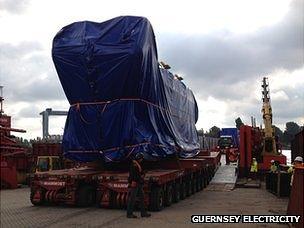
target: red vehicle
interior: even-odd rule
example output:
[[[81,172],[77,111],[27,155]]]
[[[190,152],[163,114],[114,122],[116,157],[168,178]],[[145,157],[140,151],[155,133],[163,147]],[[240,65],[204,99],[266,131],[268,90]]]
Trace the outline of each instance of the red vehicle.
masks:
[[[85,206],[96,205],[107,208],[122,208],[126,206],[128,195],[128,171],[120,166],[119,171],[115,170],[102,170],[87,166],[76,168],[43,172],[32,174],[31,183],[31,202],[35,205],[41,205],[46,203]],[[170,206],[173,202],[177,202],[192,194],[203,189],[209,182],[213,176],[220,161],[220,153],[216,152],[207,153],[203,152],[195,158],[187,159],[183,159],[143,164],[147,169],[144,186],[145,198],[145,204],[153,211],[159,211],[165,206]]]
[[[283,154],[263,153],[263,135],[262,130],[257,127],[255,127],[244,125],[240,127],[240,150],[239,171],[240,177],[248,177],[252,161],[255,157],[258,163],[258,168],[259,172],[264,173],[270,170],[271,160],[277,161],[281,164],[286,165],[286,158]]]
[[[3,103],[4,99],[2,93],[2,86],[0,86],[0,169],[1,173],[0,177],[1,185],[1,189],[8,188],[13,189],[18,187],[18,184],[22,184],[26,182],[26,173],[28,170],[28,163],[29,153],[28,148],[21,146],[15,136],[12,135],[11,132],[15,132],[24,133],[26,130],[11,128],[11,116],[4,114],[3,107]]]
[[[32,155],[30,160],[31,162],[31,172],[42,171],[47,171],[55,169],[72,168],[75,164],[73,161],[63,158],[63,154],[61,142],[57,142],[45,141],[41,140],[43,141],[38,141],[33,143],[32,146]],[[45,167],[44,169],[42,168]]]

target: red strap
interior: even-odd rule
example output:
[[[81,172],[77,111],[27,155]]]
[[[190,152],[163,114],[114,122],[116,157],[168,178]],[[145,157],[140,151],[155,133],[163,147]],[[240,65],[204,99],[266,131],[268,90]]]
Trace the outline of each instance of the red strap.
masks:
[[[178,115],[175,115],[168,110],[162,107],[147,100],[138,98],[120,98],[122,99],[117,99],[109,101],[91,102],[79,102],[71,105],[72,108],[74,106],[79,107],[81,105],[96,105],[109,104],[114,102],[127,101],[139,101],[155,107],[167,112],[168,112],[172,115],[178,117]],[[187,114],[189,114],[183,110],[179,110],[179,111],[184,112]]]

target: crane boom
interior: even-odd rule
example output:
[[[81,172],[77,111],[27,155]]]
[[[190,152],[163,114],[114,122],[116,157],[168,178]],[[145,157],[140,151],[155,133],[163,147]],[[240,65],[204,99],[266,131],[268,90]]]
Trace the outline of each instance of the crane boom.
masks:
[[[275,137],[274,127],[272,125],[272,110],[270,101],[270,97],[269,84],[268,80],[265,76],[262,81],[262,99],[263,103],[262,110],[264,126],[263,133],[263,138],[264,136],[263,143],[263,153],[267,153],[276,154],[277,152]]]

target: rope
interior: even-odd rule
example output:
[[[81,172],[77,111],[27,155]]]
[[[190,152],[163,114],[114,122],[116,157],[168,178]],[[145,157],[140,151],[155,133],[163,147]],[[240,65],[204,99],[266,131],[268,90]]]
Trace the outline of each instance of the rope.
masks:
[[[170,111],[158,105],[144,99],[136,98],[122,98],[120,99],[115,99],[111,101],[107,101],[93,102],[79,102],[71,105],[71,107],[77,106],[76,107],[77,112],[79,110],[81,105],[99,105],[106,104],[106,105],[111,103],[123,101],[140,101],[146,103],[163,110],[166,111]]]
[[[147,100],[138,98],[119,98],[121,99],[116,99],[109,101],[91,102],[78,102],[71,105],[69,106],[74,107],[76,107],[76,111],[80,111],[80,106],[85,105],[101,105],[106,104],[104,107],[102,112],[104,112],[106,108],[107,105],[111,103],[125,101],[137,101],[142,102],[157,108],[162,110],[178,118],[180,118],[181,117],[170,112],[170,110],[164,108]],[[176,109],[178,108],[172,107],[179,111],[186,113],[188,116],[189,114],[189,113],[182,110]],[[85,121],[83,122],[87,122],[89,121]],[[82,119],[84,119],[83,116]]]
[[[76,103],[75,106],[76,106],[76,111],[80,112],[79,113],[80,119],[85,123],[89,125],[94,124],[98,122],[98,119],[97,119],[94,121],[90,122],[85,119],[82,114],[80,108],[81,103]],[[105,102],[102,111],[101,109],[101,114],[103,114],[109,102]],[[74,105],[71,105],[71,107],[74,106]]]
[[[129,157],[134,151],[135,148],[139,146],[146,145],[150,144],[151,145],[159,147],[167,147],[161,144],[154,144],[150,142],[145,142],[143,143],[136,144],[130,145],[129,145],[122,147],[115,147],[104,150],[70,150],[67,152],[72,153],[100,153],[105,154],[103,153],[112,151],[116,150],[120,150],[124,148],[132,148],[130,152],[125,156],[125,159]],[[112,162],[120,162],[115,160],[114,160],[105,155],[103,156],[108,160]],[[175,146],[174,146],[177,151],[180,149],[179,147]],[[179,165],[180,165],[179,161],[178,164]],[[177,154],[176,155],[177,157]]]
[[[136,147],[144,145],[148,145],[148,144],[160,147],[165,147],[164,145],[158,144],[153,144],[150,142],[146,142],[137,144],[129,145],[122,147],[115,147],[103,150],[70,150],[67,152],[74,153],[84,153],[82,152],[89,153],[101,153],[108,152],[112,151],[119,150],[126,148],[132,148],[131,152],[127,155],[128,157],[132,153],[135,148]]]

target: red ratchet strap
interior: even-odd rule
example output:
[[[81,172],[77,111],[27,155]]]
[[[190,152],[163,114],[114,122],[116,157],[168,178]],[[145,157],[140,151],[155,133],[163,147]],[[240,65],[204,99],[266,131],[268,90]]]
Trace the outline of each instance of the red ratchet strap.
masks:
[[[71,105],[71,107],[77,106],[76,107],[77,111],[78,110],[80,109],[80,105],[99,105],[106,104],[105,107],[108,104],[121,101],[140,101],[156,107],[166,111],[169,111],[162,107],[151,102],[143,99],[135,98],[120,98],[122,99],[117,99],[110,101],[91,102],[84,102],[78,103],[80,102]]]
[[[143,142],[145,143],[141,143],[132,145],[130,145],[122,147],[116,147],[104,150],[99,150],[101,151],[95,150],[70,150],[67,152],[72,153],[101,153],[113,151],[118,150],[125,148],[132,148],[130,152],[129,152],[125,158],[127,158],[131,155],[135,148],[139,146],[151,144],[151,145],[159,147],[165,147],[164,145],[158,144],[153,144],[150,142]],[[114,160],[113,160],[105,155],[104,155],[106,159],[112,162],[118,162]]]
[[[152,106],[160,109],[166,112],[171,113],[169,114],[178,118],[182,118],[179,116],[174,114],[169,110],[162,107],[147,100],[138,98],[120,98],[122,99],[117,99],[110,101],[91,102],[84,102],[78,103],[80,102],[71,105],[71,107],[76,107],[76,110],[79,111],[80,111],[80,106],[83,105],[101,105],[105,104],[105,106],[103,107],[102,114],[105,110],[107,105],[111,103],[123,101],[137,101],[145,103]],[[187,115],[190,113],[188,113],[183,110],[178,110],[178,111],[186,113]]]

